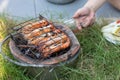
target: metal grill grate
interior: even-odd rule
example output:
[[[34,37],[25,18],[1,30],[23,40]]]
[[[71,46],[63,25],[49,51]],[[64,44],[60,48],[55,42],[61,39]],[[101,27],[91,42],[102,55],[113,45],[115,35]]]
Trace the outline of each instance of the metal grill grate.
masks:
[[[79,43],[77,39],[73,33],[68,27],[63,25],[64,24],[54,24],[54,26],[58,29],[59,29],[65,33],[65,35],[67,35],[69,37],[70,41],[70,45],[69,47],[54,54],[53,54],[46,58],[42,57],[41,56],[40,52],[37,50],[38,46],[31,45],[27,45],[27,41],[22,37],[25,35],[21,35],[20,31],[22,28],[23,27],[27,25],[31,25],[31,23],[38,21],[44,18],[43,17],[37,18],[36,18],[25,22],[20,24],[15,27],[14,26],[15,33],[13,33],[7,36],[3,41],[0,48],[1,48],[1,51],[0,51],[3,55],[7,59],[11,62],[12,62],[18,65],[24,66],[28,66],[39,67],[48,66],[61,65],[62,62],[63,64],[67,62],[68,63],[73,60],[77,57],[79,53],[80,47]],[[9,47],[12,54],[14,56],[16,60],[14,60],[10,58],[8,57],[10,56],[5,55],[2,49],[3,44],[5,44],[8,39],[9,41],[9,38],[11,38],[9,43]],[[50,40],[54,41],[52,42],[55,43],[54,38]],[[58,37],[62,40],[62,38],[63,37],[59,36]],[[57,46],[60,46],[63,44],[61,42],[60,45]],[[48,53],[52,51],[51,48]],[[51,41],[49,40],[45,42]]]
[[[63,47],[67,46],[64,50],[68,50],[69,49],[66,49],[67,48],[70,46],[70,40],[68,36],[67,38],[67,34],[64,33],[64,32],[57,28],[51,23],[49,23],[47,24],[38,19],[33,19],[35,20],[32,20],[22,24],[20,24],[18,25],[22,28],[19,29],[17,34],[13,36],[11,35],[12,40],[14,41],[16,45],[20,50],[22,53],[32,58],[36,59],[39,58],[37,59],[43,58],[41,59],[46,58],[50,57],[49,58],[52,56],[50,55],[54,56],[57,55],[55,53],[56,51],[58,55],[63,51],[63,48]],[[24,26],[33,26],[33,23],[36,23],[37,21],[37,23],[42,25],[43,23],[45,24],[47,25],[45,26],[39,27],[32,30],[31,28],[30,31],[32,33],[24,34],[25,33],[26,33],[24,29],[27,28]],[[42,41],[38,39],[40,39],[43,38],[45,39]],[[25,40],[24,38],[25,37],[29,40]],[[54,53],[55,55],[53,55],[52,55]],[[27,30],[29,31],[28,28]],[[27,34],[27,38],[26,36]],[[44,34],[41,34],[42,33]],[[65,38],[67,39],[64,39]],[[69,44],[66,44],[67,43]]]

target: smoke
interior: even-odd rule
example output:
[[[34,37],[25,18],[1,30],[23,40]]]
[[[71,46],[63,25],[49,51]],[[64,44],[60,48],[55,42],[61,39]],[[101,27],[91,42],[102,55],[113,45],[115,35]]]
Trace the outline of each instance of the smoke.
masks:
[[[10,0],[2,0],[0,4],[0,13],[5,12],[3,11],[7,8],[9,1]]]

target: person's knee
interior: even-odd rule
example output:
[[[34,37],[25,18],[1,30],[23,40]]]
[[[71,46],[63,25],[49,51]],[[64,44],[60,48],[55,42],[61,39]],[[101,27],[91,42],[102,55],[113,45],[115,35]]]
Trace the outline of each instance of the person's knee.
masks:
[[[120,10],[120,0],[108,0],[108,2],[116,8]]]

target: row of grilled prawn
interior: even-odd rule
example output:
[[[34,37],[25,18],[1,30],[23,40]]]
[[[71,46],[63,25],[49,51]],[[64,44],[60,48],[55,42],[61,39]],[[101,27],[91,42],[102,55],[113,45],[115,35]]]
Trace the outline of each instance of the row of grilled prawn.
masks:
[[[48,24],[50,23],[46,20],[43,20],[36,22],[28,25],[24,27],[20,30],[25,39],[29,42],[27,43],[30,44],[37,46],[38,51],[40,52],[43,57],[47,57],[51,55],[51,54],[67,48],[70,46],[70,41],[67,35],[59,29],[56,29],[53,24]]]

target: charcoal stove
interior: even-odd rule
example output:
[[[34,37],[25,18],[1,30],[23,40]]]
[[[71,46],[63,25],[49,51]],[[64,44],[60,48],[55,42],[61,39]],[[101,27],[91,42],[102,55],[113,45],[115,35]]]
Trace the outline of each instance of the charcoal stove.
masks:
[[[61,23],[54,23],[55,27],[61,30],[62,31],[69,37],[70,41],[70,45],[67,49],[57,52],[60,54],[58,55],[53,55],[47,58],[33,58],[24,54],[23,53],[16,45],[16,43],[13,38],[14,36],[18,34],[19,33],[15,31],[17,31],[26,25],[28,25],[32,23],[40,20],[44,18],[45,20],[45,18],[40,16],[40,17],[33,19],[27,21],[19,24],[15,27],[13,28],[14,32],[7,36],[2,42],[0,47],[0,51],[4,58],[13,63],[21,66],[25,66],[38,67],[45,67],[60,66],[62,64],[70,63],[72,61],[79,55],[80,51],[80,45],[77,39],[69,27]],[[11,52],[11,55],[9,56],[14,56],[14,59],[9,57],[3,50],[3,45],[5,44],[9,44],[9,48]]]

